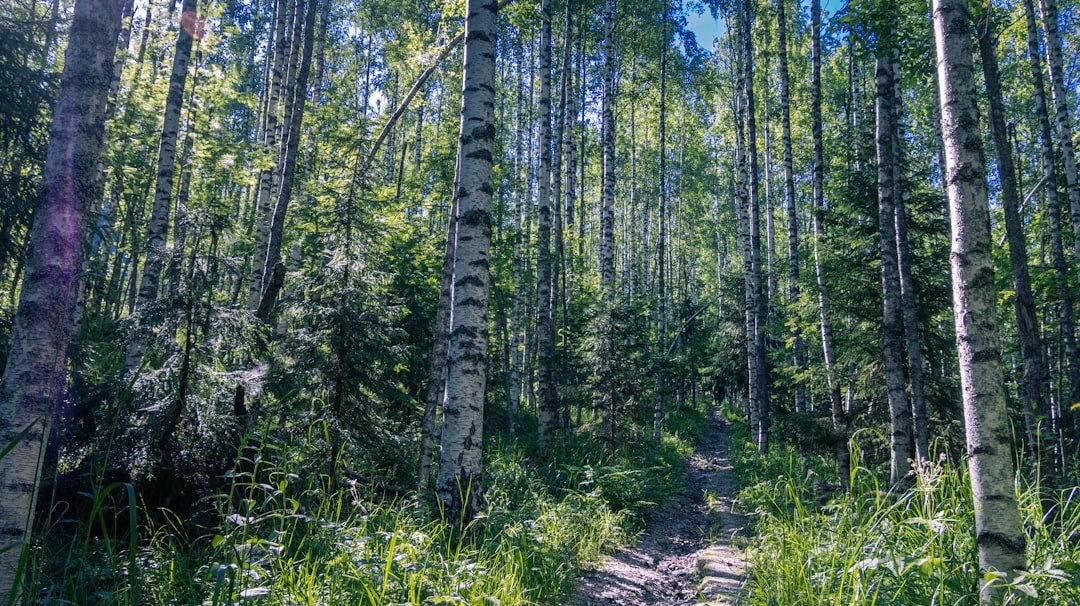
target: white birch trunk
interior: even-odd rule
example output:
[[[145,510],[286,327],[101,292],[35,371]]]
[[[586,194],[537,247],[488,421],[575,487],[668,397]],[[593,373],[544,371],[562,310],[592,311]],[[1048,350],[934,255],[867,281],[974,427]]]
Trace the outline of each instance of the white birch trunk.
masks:
[[[147,307],[156,300],[166,251],[172,195],[176,148],[183,98],[194,35],[199,27],[199,18],[196,13],[198,0],[184,0],[164,112],[163,122],[158,149],[155,193],[150,219],[146,253],[135,309],[145,312]],[[129,346],[125,360],[125,366],[130,374],[140,363],[146,348],[145,337],[137,334]]]
[[[496,0],[468,0],[466,25],[460,142],[459,186],[456,194],[459,212],[457,245],[454,266],[454,284],[444,425],[441,438],[440,467],[435,489],[449,521],[468,522],[479,512],[482,501],[482,457],[488,327],[487,314],[490,275],[489,252],[491,235],[492,151],[495,133],[494,114]]]
[[[105,115],[122,10],[128,0],[80,0],[76,3],[42,177],[42,187],[31,230],[19,305],[14,318],[10,347],[0,390],[0,446],[11,449],[0,459],[0,550],[0,603],[19,603],[18,570],[24,550],[31,536],[38,486],[54,408],[67,394],[67,347],[77,320],[75,316],[82,265],[82,224],[91,205],[103,142]]]
[[[992,570],[1008,573],[1025,567],[1025,538],[1015,496],[1010,424],[1007,412],[995,319],[996,309],[987,188],[982,133],[980,129],[971,50],[972,35],[966,0],[933,0],[933,20],[940,90],[940,100],[952,240],[950,254],[953,291],[953,305],[966,434],[968,461],[973,493],[980,576]],[[993,585],[984,583],[981,591],[983,604],[999,603],[1001,594]]]

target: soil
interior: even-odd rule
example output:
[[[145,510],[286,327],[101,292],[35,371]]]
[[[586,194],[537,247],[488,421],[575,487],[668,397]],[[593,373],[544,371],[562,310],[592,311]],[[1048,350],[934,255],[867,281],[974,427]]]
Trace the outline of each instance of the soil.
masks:
[[[585,573],[571,603],[577,606],[650,606],[654,605],[677,606],[700,604],[736,604],[744,583],[745,560],[737,538],[747,535],[746,519],[732,511],[737,487],[728,458],[728,435],[726,423],[715,409],[710,414],[709,428],[689,462],[684,491],[650,515],[645,528],[635,545],[626,547],[607,557],[597,569]]]

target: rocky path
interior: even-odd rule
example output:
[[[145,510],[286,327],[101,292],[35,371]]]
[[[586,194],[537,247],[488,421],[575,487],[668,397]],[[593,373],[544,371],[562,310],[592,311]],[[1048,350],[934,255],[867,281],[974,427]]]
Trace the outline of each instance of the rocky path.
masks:
[[[572,603],[576,606],[643,606],[648,605],[681,606],[699,604],[719,605],[736,603],[743,586],[744,556],[732,539],[746,532],[745,519],[731,511],[737,487],[728,460],[728,440],[726,424],[715,409],[711,414],[709,430],[690,461],[685,491],[651,514],[645,529],[635,545],[624,548],[604,560],[599,568],[585,574]]]

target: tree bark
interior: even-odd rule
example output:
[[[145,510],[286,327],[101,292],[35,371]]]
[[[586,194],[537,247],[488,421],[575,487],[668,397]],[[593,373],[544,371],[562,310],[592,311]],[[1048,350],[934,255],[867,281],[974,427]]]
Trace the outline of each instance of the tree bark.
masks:
[[[551,27],[552,11],[551,0],[541,0],[541,24],[539,90],[539,150],[537,218],[537,287],[536,319],[538,366],[538,444],[541,449],[546,448],[557,425],[557,409],[555,381],[555,351],[552,280],[553,276],[552,229],[551,162],[552,158],[551,99],[551,71],[552,38]]]
[[[989,110],[989,120],[999,178],[1014,289],[1014,307],[1023,366],[1022,385],[1020,391],[1027,433],[1028,449],[1034,456],[1038,456],[1038,416],[1043,415],[1044,403],[1042,389],[1044,377],[1041,339],[1028,266],[1027,246],[1019,209],[1020,202],[1011,142],[1008,137],[997,59],[996,40],[997,33],[992,16],[988,13],[985,27],[978,37],[980,54]]]
[[[820,0],[811,0],[812,70],[811,105],[813,174],[812,179],[812,216],[813,252],[823,359],[825,367],[831,418],[835,441],[839,481],[842,486],[848,487],[851,469],[845,414],[842,407],[839,380],[836,374],[836,358],[833,349],[832,329],[827,309],[827,300],[821,250],[824,243],[824,152],[822,130],[821,91],[821,18]]]
[[[1066,189],[1071,211],[1074,234],[1074,255],[1080,259],[1080,181],[1073,141],[1067,90],[1064,81],[1064,67],[1062,55],[1062,43],[1058,29],[1057,0],[1038,0],[1046,42],[1047,65],[1050,78],[1051,97],[1054,107],[1059,150],[1064,168]],[[1075,327],[1070,325],[1066,344],[1072,351],[1067,353],[1070,382],[1070,404],[1080,402],[1080,366],[1076,358]],[[1080,437],[1080,410],[1073,410],[1072,415],[1073,434]],[[1068,283],[1062,280],[1061,285]]]
[[[759,185],[754,94],[754,71],[752,29],[752,4],[746,1],[742,6],[743,82],[745,99],[746,131],[747,208],[748,230],[750,245],[750,299],[747,312],[750,317],[748,327],[753,326],[752,336],[748,336],[749,347],[748,366],[748,379],[750,386],[750,406],[757,410],[758,426],[756,442],[760,452],[765,453],[768,449],[769,415],[768,375],[765,342],[766,300],[762,285]]]
[[[269,236],[272,209],[271,204],[272,194],[277,188],[277,172],[279,144],[278,140],[280,99],[284,65],[287,51],[285,42],[286,12],[290,0],[277,0],[275,11],[274,50],[265,120],[262,164],[257,183],[257,201],[255,213],[255,231],[248,297],[248,309],[256,310],[262,295],[265,277],[267,244]]]
[[[786,0],[777,0],[778,42],[778,50],[780,69],[780,95],[781,101],[785,204],[788,227],[788,271],[789,275],[788,294],[789,304],[797,304],[799,297],[799,250],[798,227],[793,161],[790,109],[789,75],[787,49]],[[805,363],[801,329],[796,322],[792,335],[792,356],[795,373],[800,373]],[[794,405],[796,413],[805,410],[805,390],[800,381],[795,380]]]
[[[979,122],[971,49],[971,32],[967,0],[933,0],[933,17],[939,78],[943,137],[946,145],[946,178],[952,237],[950,256],[953,290],[953,305],[966,432],[968,462],[973,492],[980,577],[991,569],[1009,574],[1025,567],[1025,540],[1014,490],[1014,469],[1010,445],[1011,435],[1006,405],[995,321],[996,303],[990,233],[989,210],[982,137]],[[983,604],[998,603],[1002,597],[1001,584],[980,583]]]
[[[75,316],[83,259],[82,237],[84,220],[91,206],[104,135],[104,121],[123,6],[127,0],[77,0],[75,7],[42,176],[42,186],[31,230],[20,299],[14,320],[0,394],[0,444],[10,449],[0,460],[0,534],[4,551],[0,554],[0,603],[20,602],[19,569],[24,551],[30,539],[43,458],[47,446],[53,409],[67,396],[67,348],[77,321]]]
[[[1059,32],[1057,0],[1038,0],[1038,4],[1046,43],[1045,48],[1050,85],[1051,97],[1054,107],[1059,150],[1064,168],[1067,195],[1069,200],[1075,237],[1074,244],[1074,253],[1080,259],[1080,177],[1078,173],[1067,91],[1064,78],[1064,64],[1062,54],[1062,42]],[[1079,413],[1075,418],[1080,419]]]
[[[923,378],[924,361],[918,322],[918,304],[915,296],[912,264],[913,260],[907,229],[906,199],[909,193],[904,185],[904,169],[902,106],[902,95],[899,48],[893,48],[892,69],[894,93],[893,110],[895,128],[892,132],[893,145],[894,225],[896,240],[897,273],[899,277],[900,297],[905,346],[907,355],[911,410],[915,451],[915,459],[921,463],[929,461],[929,426]]]
[[[602,174],[599,246],[599,263],[602,295],[606,313],[611,316],[615,302],[615,244],[614,215],[615,193],[615,128],[614,111],[616,56],[615,39],[616,0],[606,0],[604,17],[604,68],[601,116],[602,124]],[[604,429],[609,448],[614,450],[616,445],[617,405],[612,376],[607,376],[604,390],[605,408]],[[614,350],[613,328],[608,321],[604,347],[610,356]],[[585,222],[585,213],[582,213],[581,224]],[[585,151],[583,147],[583,165]]]
[[[448,365],[448,354],[449,332],[451,321],[454,275],[454,264],[457,234],[457,197],[452,201],[447,228],[443,262],[440,277],[440,288],[434,330],[434,341],[429,361],[428,382],[426,390],[425,407],[422,424],[419,461],[418,466],[418,492],[424,494],[428,488],[437,424],[438,412],[444,403]],[[460,157],[456,163],[460,167]]]
[[[145,259],[135,308],[143,312],[156,300],[166,251],[172,195],[177,140],[185,87],[194,36],[201,25],[197,12],[197,0],[183,0],[181,16],[166,101],[157,157],[155,194],[150,220]],[[129,345],[125,360],[125,368],[130,373],[140,364],[146,347],[145,337],[137,334]]]
[[[666,0],[662,4],[662,15],[660,61],[659,106],[659,117],[658,190],[659,188],[657,247],[658,256],[657,307],[657,386],[654,396],[653,439],[656,443],[660,441],[663,416],[663,404],[666,387],[666,371],[663,352],[667,339],[667,286],[665,280],[665,274],[667,243],[667,222],[666,117],[666,80],[668,45],[668,4]]]
[[[905,392],[903,365],[901,303],[901,292],[898,266],[895,226],[896,184],[894,132],[897,126],[894,104],[895,98],[892,54],[896,39],[891,25],[883,25],[878,34],[875,66],[875,81],[877,173],[880,248],[882,272],[883,315],[882,324],[882,350],[891,428],[890,443],[890,483],[895,486],[905,483],[910,471],[912,419]]]
[[[464,68],[460,136],[460,166],[456,196],[459,210],[458,233],[454,266],[454,282],[444,425],[441,439],[440,468],[436,483],[436,491],[448,519],[464,524],[472,520],[482,506],[482,451],[487,349],[487,309],[490,277],[489,252],[491,235],[492,153],[495,134],[494,117],[496,6],[495,0],[468,0],[465,39]]]
[[[284,224],[294,185],[299,144],[302,137],[302,126],[308,92],[308,81],[311,68],[314,43],[314,27],[316,19],[317,0],[307,0],[306,13],[303,26],[303,56],[290,95],[294,97],[287,136],[280,185],[272,219],[267,249],[266,262],[268,267],[276,267],[280,260],[284,234]],[[269,305],[271,310],[276,299],[276,295],[269,298]],[[263,299],[267,298],[264,292]]]

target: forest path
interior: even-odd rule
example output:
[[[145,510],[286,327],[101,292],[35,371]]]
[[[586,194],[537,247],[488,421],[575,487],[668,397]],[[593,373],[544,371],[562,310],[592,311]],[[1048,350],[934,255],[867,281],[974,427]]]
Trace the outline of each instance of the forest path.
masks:
[[[735,604],[743,587],[745,560],[742,550],[734,544],[734,536],[747,534],[745,518],[732,512],[737,486],[728,457],[728,438],[727,425],[716,408],[710,412],[709,429],[688,464],[688,476],[684,490],[665,505],[650,515],[646,526],[635,545],[625,547],[605,559],[597,569],[585,573],[571,603],[577,606],[671,606]]]

